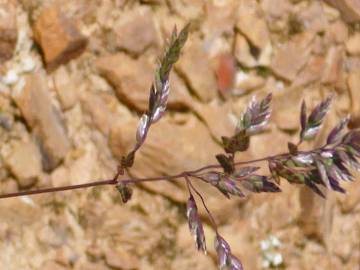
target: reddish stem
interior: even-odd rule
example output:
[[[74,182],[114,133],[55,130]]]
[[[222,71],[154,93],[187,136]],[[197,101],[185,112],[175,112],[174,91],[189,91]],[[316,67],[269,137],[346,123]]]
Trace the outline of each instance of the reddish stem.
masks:
[[[14,197],[29,195],[32,195],[44,193],[48,193],[61,191],[77,189],[85,188],[104,185],[112,185],[116,184],[116,180],[112,179],[110,180],[104,180],[75,185],[58,187],[46,188],[45,189],[31,190],[18,192],[5,194],[0,195],[0,199]]]
[[[160,177],[138,178],[132,178],[120,180],[116,179],[120,175],[119,171],[114,179],[108,180],[101,180],[82,184],[58,187],[49,188],[34,190],[23,191],[5,194],[0,195],[0,199],[29,195],[33,195],[37,194],[57,192],[62,191],[78,189],[91,187],[105,185],[116,185],[120,181],[126,184],[135,184],[143,182],[161,181],[165,180],[169,181],[170,180],[180,179],[186,176],[196,176],[196,174],[205,170],[212,169],[219,169],[222,167],[219,165],[210,165],[202,167],[196,170],[189,171],[185,171],[181,173],[173,175]],[[281,157],[285,157],[291,155],[288,153],[280,154],[252,160],[246,161],[237,162],[233,165],[243,165],[265,161]],[[320,149],[316,149],[308,152],[298,152],[301,153],[305,153],[314,152]]]

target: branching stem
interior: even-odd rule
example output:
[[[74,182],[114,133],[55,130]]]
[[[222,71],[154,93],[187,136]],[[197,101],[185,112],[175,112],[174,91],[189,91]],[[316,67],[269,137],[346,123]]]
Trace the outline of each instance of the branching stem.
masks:
[[[157,177],[139,178],[117,179],[120,175],[118,172],[113,179],[105,180],[100,180],[83,184],[47,188],[35,190],[29,190],[11,193],[5,194],[0,195],[0,199],[30,195],[34,195],[38,194],[55,192],[85,188],[97,186],[108,185],[116,185],[120,181],[126,184],[136,184],[144,182],[167,181],[177,180],[182,179],[186,176],[191,177],[195,176],[200,172],[211,169],[219,169],[222,167],[217,164],[215,165],[209,165],[195,170],[187,171],[178,174],[167,176]],[[244,165],[266,161],[274,159],[287,157],[291,155],[288,153],[280,154],[252,160],[236,162],[234,165]],[[316,149],[306,152],[298,152],[301,153],[309,153],[314,152],[321,149]]]

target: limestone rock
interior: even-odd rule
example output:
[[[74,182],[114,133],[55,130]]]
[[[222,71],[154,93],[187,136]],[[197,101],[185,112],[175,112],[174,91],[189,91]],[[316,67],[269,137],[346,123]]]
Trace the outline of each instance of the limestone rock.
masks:
[[[139,269],[139,263],[137,258],[131,255],[127,252],[122,250],[123,251],[117,251],[113,249],[105,252],[105,260],[107,265],[114,269],[125,270],[134,270]]]
[[[181,1],[171,1],[169,4],[172,10],[173,10],[187,21],[195,20],[203,16],[204,12],[205,2],[201,0],[183,0]]]
[[[310,31],[318,33],[324,32],[326,31],[328,26],[328,22],[324,12],[324,9],[322,3],[320,2],[315,1],[308,4],[310,5],[305,7],[299,14],[299,18],[305,27],[306,31]]]
[[[343,19],[344,20],[349,23],[359,22],[360,20],[360,6],[357,0],[325,0],[326,2],[334,7],[340,11]]]
[[[18,184],[16,180],[8,177],[6,181],[5,182],[2,178],[1,184],[1,188],[2,194],[11,193],[17,192],[19,190],[18,188]]]
[[[357,233],[359,233],[359,229],[354,229],[359,223],[359,217],[352,215],[334,215],[334,220],[331,233],[329,236],[329,244],[333,247],[333,251],[334,257],[338,257],[343,261],[347,262],[347,269],[356,269],[357,265],[358,265],[359,251],[354,251],[354,247],[356,247],[357,243]]]
[[[299,199],[301,204],[301,213],[299,217],[299,221],[302,230],[306,236],[310,236],[320,240],[324,241],[327,237],[331,228],[331,210],[334,206],[334,198],[332,193],[327,190],[322,189],[322,192],[327,196],[327,200],[322,200],[322,198],[306,187],[301,187]]]
[[[272,119],[279,129],[290,131],[288,130],[297,130],[299,127],[298,116],[300,111],[301,103],[303,96],[303,92],[299,89],[289,89],[279,94],[274,96],[274,99],[272,107],[273,108],[272,115]],[[291,104],[291,106],[288,105]]]
[[[195,41],[185,46],[183,55],[180,58],[178,63],[176,66],[177,70],[187,82],[191,89],[202,101],[207,102],[211,100],[216,97],[216,92],[217,86],[215,74],[210,65],[209,57],[200,41]]]
[[[85,111],[90,115],[95,126],[97,128],[105,135],[109,135],[110,130],[116,119],[113,113],[107,105],[104,99],[98,94],[92,93],[86,92],[88,93],[83,94],[81,98],[82,106]]]
[[[51,180],[52,186],[57,187],[61,186],[65,186],[71,184],[70,179],[70,174],[68,168],[67,168],[63,166],[60,166],[54,170],[51,174]]]
[[[321,79],[325,66],[325,61],[324,57],[320,56],[311,56],[308,62],[304,68],[300,72],[296,78],[294,80],[291,86],[294,88],[307,86],[308,84],[312,83]]]
[[[62,231],[61,231],[55,226],[49,225],[47,225],[43,227],[37,232],[37,237],[38,241],[44,245],[50,246],[58,248],[65,244],[66,240],[66,233]]]
[[[177,72],[173,71],[170,76],[170,93],[168,101],[168,108],[173,109],[181,109],[185,107],[189,108],[193,107],[191,106],[196,102],[189,92],[189,91],[185,83],[181,77],[179,76]]]
[[[349,31],[347,25],[341,20],[336,20],[336,21],[330,24],[327,31],[328,38],[330,39],[330,42],[340,43],[344,43],[348,39]]]
[[[115,87],[116,93],[120,100],[129,106],[140,111],[145,111],[148,107],[148,103],[149,93],[155,70],[155,65],[143,57],[139,58],[135,60],[123,53],[102,57],[97,60],[97,66],[99,73],[103,76]],[[186,88],[176,74],[172,73],[170,76],[170,88],[171,93],[169,97],[168,108],[179,107],[189,104],[189,95]]]
[[[0,214],[2,218],[2,223],[8,224],[12,231],[21,231],[25,226],[29,226],[39,221],[39,220],[43,214],[43,210],[36,204],[34,202],[31,198],[26,199],[22,198],[10,198],[3,201],[0,206]],[[7,234],[0,240],[4,241]]]
[[[150,8],[144,7],[142,8],[138,8],[132,11],[127,12],[123,14],[115,25],[114,30],[116,34],[116,39],[115,43],[118,48],[134,54],[139,54],[144,51],[148,47],[157,43],[157,34],[152,15]]]
[[[55,4],[43,9],[39,16],[36,19],[33,26],[34,36],[35,40],[40,46],[42,50],[47,69],[50,72],[56,69],[60,65],[66,63],[82,54],[85,49],[87,44],[87,40],[79,31],[74,21],[66,16],[56,4]]]
[[[54,87],[56,91],[63,109],[65,110],[69,109],[75,105],[77,101],[78,95],[75,83],[68,72],[67,71],[65,67],[60,67],[60,68],[55,71],[57,72],[54,72]]]
[[[351,112],[355,118],[360,116],[360,102],[359,104],[360,97],[360,70],[356,71],[354,71],[349,74],[348,79],[347,81],[350,92],[351,102]]]
[[[240,71],[236,75],[235,90],[234,88],[233,94],[235,95],[239,95],[244,94],[256,89],[263,87],[265,84],[265,79],[262,77],[253,73],[248,73]]]
[[[9,156],[4,159],[5,163],[8,167],[13,175],[17,178],[19,185],[23,188],[27,188],[31,186],[36,182],[42,171],[41,156],[40,152],[36,145],[30,141],[28,142],[20,142],[16,144],[13,150]]]
[[[51,170],[63,159],[70,149],[70,143],[64,126],[62,122],[60,113],[52,104],[50,93],[46,89],[44,77],[38,73],[37,74],[27,75],[26,78],[26,86],[18,92],[15,92],[13,97],[27,123],[39,139],[43,156],[43,161],[44,169]]]
[[[360,55],[360,33],[356,33],[348,39],[346,43],[346,48],[347,52],[351,55]]]
[[[310,56],[311,52],[311,42],[313,41],[314,35],[305,31],[304,33],[297,35],[286,43],[279,46],[272,60],[271,68],[275,74],[285,79],[290,81],[294,80],[297,74],[300,70],[307,62]]]
[[[187,269],[191,264],[191,269],[196,270],[216,269],[215,263],[211,257],[199,252],[197,256],[193,256],[193,252],[195,247],[194,240],[189,231],[189,227],[187,223],[179,226],[177,231],[176,244],[180,250],[172,261],[171,265],[171,269]],[[203,223],[204,230],[205,236],[207,243],[214,243],[214,234],[212,230],[208,225]],[[208,244],[208,249],[211,249],[212,245]]]
[[[234,31],[234,27],[236,23],[238,14],[237,13],[238,6],[239,2],[236,0],[228,0],[230,1],[222,2],[212,1],[206,2],[206,19],[203,27],[210,37],[212,37],[223,34],[228,35],[233,35]]]
[[[66,270],[66,268],[57,263],[53,261],[46,261],[41,267],[41,269],[48,270]]]
[[[340,46],[336,46],[329,48],[325,61],[325,65],[321,81],[326,84],[338,84],[342,78],[344,73],[343,68],[344,49]]]
[[[17,40],[17,34],[16,11],[16,1],[9,0],[5,0],[0,2],[0,63],[10,59],[13,55]]]
[[[291,5],[288,0],[265,0],[261,2],[261,6],[264,11],[266,16],[269,16],[275,18],[279,18],[290,12],[291,8]]]
[[[234,255],[240,259],[245,269],[261,269],[257,267],[259,255],[258,251],[259,247],[258,248],[259,238],[255,243],[254,238],[259,236],[254,234],[254,232],[250,232],[246,234],[242,232],[246,227],[248,231],[253,226],[249,222],[243,221],[233,222],[230,226],[224,226],[224,228],[221,228],[221,236],[230,244],[231,250]]]
[[[269,34],[265,19],[264,13],[261,9],[256,0],[241,0],[239,4],[238,11],[238,21],[236,26],[250,41],[253,45],[260,50],[263,50],[270,42]]]
[[[216,140],[221,141],[221,136],[231,136],[234,134],[235,126],[231,119],[231,115],[232,113],[231,108],[231,104],[228,102],[220,105],[217,101],[214,101],[206,105],[199,103],[194,103],[193,106],[194,111],[197,113],[202,120],[208,127],[211,134]]]
[[[256,59],[252,56],[250,49],[250,47],[245,37],[240,34],[236,34],[235,45],[235,55],[239,63],[246,66],[247,67],[254,67],[258,64],[257,63]]]
[[[248,154],[247,159],[259,157],[264,157],[273,155],[279,153],[283,153],[288,151],[287,147],[287,143],[289,140],[289,136],[277,129],[274,129],[270,132],[265,132],[256,136],[253,136],[250,141],[250,145],[249,149],[246,153]],[[267,143],[271,141],[271,144]],[[242,158],[243,161],[243,157]]]
[[[87,262],[79,262],[77,265],[76,269],[83,270],[109,270],[110,268],[103,263],[96,263],[85,261]]]
[[[153,72],[152,65],[144,58],[139,58],[138,60],[134,60],[126,54],[120,53],[115,55],[101,57],[97,61],[97,67],[101,75],[102,75],[115,87],[116,93],[120,100],[130,106],[143,111],[147,109],[149,91],[153,78]]]
[[[347,182],[342,184],[342,185],[347,192],[345,193],[347,194],[337,194],[337,200],[339,204],[340,208],[343,213],[350,213],[355,210],[358,210],[360,206],[359,204],[360,200],[360,196],[359,191],[360,182],[358,181],[353,181],[355,182],[347,183]]]

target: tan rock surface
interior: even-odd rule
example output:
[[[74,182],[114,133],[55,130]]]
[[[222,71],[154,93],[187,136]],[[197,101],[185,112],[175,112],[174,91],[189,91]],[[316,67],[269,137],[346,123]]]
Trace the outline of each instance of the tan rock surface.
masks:
[[[0,13],[0,17],[16,18],[17,43],[15,55],[4,63],[0,61],[0,193],[82,183],[112,178],[120,159],[133,145],[140,112],[147,109],[148,95],[157,59],[175,24],[180,28],[189,21],[193,22],[190,36],[184,52],[171,75],[171,91],[168,111],[164,117],[152,127],[144,145],[138,153],[130,174],[139,177],[173,174],[180,171],[216,163],[214,155],[223,151],[214,138],[232,133],[237,119],[252,96],[262,97],[269,92],[273,93],[272,116],[268,129],[252,137],[249,150],[236,156],[237,162],[287,152],[287,141],[298,141],[300,101],[305,98],[309,112],[319,100],[333,92],[337,95],[316,145],[322,145],[331,126],[348,113],[354,114],[350,128],[360,127],[359,99],[360,59],[357,46],[359,31],[355,1],[345,0],[313,1],[274,0],[252,1],[224,0],[220,1],[188,0],[171,1],[157,0],[135,1],[116,0],[94,1],[55,1],[21,0],[13,13]],[[218,268],[213,242],[214,236],[210,220],[199,199],[195,196],[204,227],[209,256],[197,252],[186,221],[185,205],[188,195],[185,183],[181,180],[155,182],[134,186],[133,198],[124,206],[115,187],[106,186],[10,199],[0,201],[0,270],[39,269],[109,270],[129,268],[146,270],[161,269],[179,269],[214,270]],[[307,189],[281,181],[282,194],[253,194],[243,199],[227,199],[213,186],[194,180],[194,185],[202,194],[218,225],[219,232],[231,244],[232,252],[241,259],[246,270],[261,270],[266,262],[263,240],[272,236],[280,241],[277,259],[284,263],[276,268],[287,270],[358,269],[359,263],[360,193],[357,180],[343,184],[348,194],[327,193],[327,200],[320,199]],[[87,36],[89,42],[89,50],[48,74],[41,63],[42,52],[34,44],[35,24],[54,19],[49,12],[55,6],[59,7],[66,23],[57,17],[54,28],[41,29],[48,34],[53,34],[57,51],[52,51],[53,57],[69,53],[65,45]],[[233,79],[226,81],[226,100],[218,92],[220,74],[217,59],[223,54],[234,56],[237,60],[231,71]],[[259,161],[260,173],[268,174],[267,163]],[[303,143],[301,150],[313,147],[312,143]],[[4,27],[13,27],[13,20],[7,20]],[[69,34],[68,29],[76,29],[76,35]],[[14,52],[15,38],[10,47]],[[28,68],[28,62],[36,64]]]
[[[43,157],[44,168],[48,170],[54,168],[66,155],[70,149],[70,143],[66,133],[66,131],[59,112],[52,104],[51,96],[45,84],[45,78],[39,74],[35,74],[26,76],[26,84],[25,88],[14,94],[14,99],[27,123],[31,128],[36,136],[38,136],[40,141]]]
[[[69,72],[67,71],[65,67],[59,67],[54,74],[54,87],[56,91],[60,101],[63,109],[65,110],[69,109],[75,105],[77,101],[79,95],[77,91],[74,79],[70,76]]]
[[[192,92],[202,101],[207,102],[215,98],[216,96],[217,85],[214,70],[210,67],[209,57],[205,50],[204,45],[199,41],[194,40],[188,44],[185,48],[184,53],[177,64],[176,68],[184,79],[190,87]]]
[[[343,56],[344,52],[342,47],[338,46],[339,47],[331,47],[328,51],[325,61],[326,65],[325,65],[322,77],[322,82],[328,84],[335,84],[340,82],[343,71],[342,67],[343,63]]]
[[[107,264],[108,265],[112,268],[114,269],[125,270],[132,270],[139,269],[138,263],[139,265],[139,263],[136,257],[132,256],[128,253],[124,251],[123,251],[110,250],[105,253],[105,260]]]
[[[306,64],[309,59],[311,51],[311,43],[313,40],[314,34],[305,32],[307,33],[300,34],[296,36],[285,44],[281,44],[276,51],[271,64],[271,68],[275,74],[285,79],[290,81],[294,80],[296,76],[302,67]]]
[[[11,172],[17,179],[20,187],[24,188],[28,188],[36,182],[42,171],[41,156],[40,152],[37,146],[33,142],[29,141],[30,142],[21,142],[16,145],[11,155],[4,159],[6,164],[9,168]]]
[[[120,100],[129,106],[140,111],[146,111],[148,107],[149,90],[153,81],[153,73],[155,69],[155,65],[145,58],[142,58],[135,60],[123,53],[121,53],[114,55],[101,57],[96,62],[99,72],[115,87],[116,93]],[[171,93],[168,104],[169,107],[181,107],[188,103],[190,97],[182,82],[175,73],[170,76],[173,87],[171,87]]]
[[[10,59],[13,55],[17,40],[17,33],[16,10],[16,1],[8,0],[0,2],[0,63]]]
[[[239,63],[240,63],[246,66],[247,67],[253,67],[257,65],[257,63],[256,59],[252,56],[250,51],[250,47],[247,41],[244,36],[243,36],[239,34],[237,36],[236,34],[235,45],[235,55]]]
[[[264,14],[257,2],[253,0],[241,0],[239,4],[238,11],[238,19],[236,27],[247,37],[252,44],[260,50],[263,50],[270,42],[270,38],[269,33],[265,19]]]
[[[93,93],[87,93],[83,95],[81,99],[84,110],[90,115],[95,126],[98,129],[105,135],[109,135],[111,127],[115,122],[115,114],[111,111],[109,107],[106,103],[104,98],[101,97],[101,95]]]
[[[139,8],[129,12],[124,13],[116,23],[114,27],[114,30],[116,34],[116,45],[118,48],[134,54],[139,54],[144,51],[148,47],[157,43],[157,33],[153,19],[151,9],[143,7],[145,8]]]
[[[43,52],[46,65],[48,71],[54,71],[60,64],[65,64],[82,53],[85,49],[87,44],[87,39],[81,34],[76,26],[74,21],[66,17],[66,16],[60,9],[60,7],[55,4],[41,10],[41,13],[36,20],[33,27],[35,39],[40,46]]]
[[[353,72],[349,74],[348,81],[347,81],[350,92],[351,104],[351,113],[352,113],[354,117],[358,117],[360,114],[360,105],[358,101],[359,99],[360,101],[360,71],[353,71]]]
[[[282,130],[297,130],[299,127],[299,119],[298,114],[301,104],[303,97],[302,92],[298,89],[288,89],[279,94],[274,97],[273,108],[274,106],[272,117],[273,122]],[[287,105],[290,103],[292,106]]]
[[[343,19],[347,22],[351,23],[354,22],[358,22],[360,19],[360,7],[357,1],[355,0],[326,0],[327,4],[328,3],[340,11]]]
[[[321,79],[323,75],[326,63],[324,57],[320,56],[311,56],[308,62],[305,67],[301,70],[297,77],[293,80],[292,87],[295,88],[300,87],[304,87],[308,85]]]
[[[308,6],[299,13],[299,18],[303,23],[308,31],[310,31],[318,33],[324,32],[327,30],[328,26],[328,21],[326,17],[326,15],[324,11],[323,5],[321,2],[315,1],[316,2],[311,2]]]
[[[229,136],[233,135],[235,128],[236,124],[232,120],[233,115],[232,114],[232,108],[230,102],[219,104],[216,101],[206,105],[198,103],[194,103],[193,106],[194,111],[208,127],[211,134],[216,140],[221,141],[221,136]]]
[[[356,33],[356,34],[352,36],[347,40],[346,45],[346,49],[349,54],[354,55],[359,55],[360,53],[360,34]]]
[[[338,20],[329,25],[328,32],[329,35],[331,39],[332,39],[337,43],[343,43],[348,40],[349,30],[346,24],[342,21],[340,20]]]

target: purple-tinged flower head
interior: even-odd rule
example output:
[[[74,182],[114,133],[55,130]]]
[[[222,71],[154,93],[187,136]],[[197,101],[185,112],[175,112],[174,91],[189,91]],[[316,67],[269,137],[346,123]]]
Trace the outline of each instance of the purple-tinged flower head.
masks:
[[[198,212],[197,206],[195,201],[192,195],[190,195],[187,205],[187,216],[189,228],[190,232],[194,238],[196,245],[197,249],[203,251],[206,255],[206,243],[205,236],[203,228]]]
[[[300,137],[300,141],[307,140],[311,140],[315,138],[321,127],[325,116],[326,114],[329,110],[333,97],[334,96],[330,96],[316,106],[312,111],[308,118],[306,116],[306,106],[305,102],[302,103],[301,114],[300,118],[301,128]]]
[[[220,270],[243,270],[243,267],[239,259],[236,257],[231,253],[231,249],[228,243],[218,234],[217,233],[214,244],[218,259],[218,265]]]
[[[341,121],[332,129],[327,138],[327,144],[333,144],[337,142],[341,139],[341,133],[348,124],[350,120],[350,116],[349,115],[341,119]]]
[[[144,142],[146,136],[147,130],[149,126],[149,118],[147,114],[143,114],[141,118],[140,119],[137,130],[136,137],[137,142],[141,144]]]
[[[263,130],[263,129],[268,122],[271,112],[270,105],[272,98],[272,94],[268,94],[263,100],[257,101],[253,95],[253,97],[246,110],[241,117],[240,121],[236,130],[238,132],[245,130],[247,135],[252,135],[258,133]]]

